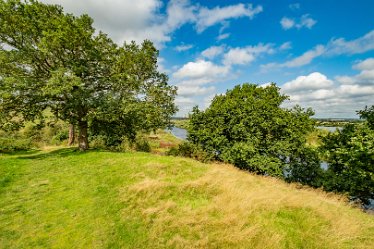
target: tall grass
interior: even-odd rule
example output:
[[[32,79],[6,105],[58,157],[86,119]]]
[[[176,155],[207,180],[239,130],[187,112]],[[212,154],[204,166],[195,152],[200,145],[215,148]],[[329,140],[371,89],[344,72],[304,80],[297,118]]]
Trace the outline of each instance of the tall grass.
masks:
[[[253,175],[225,164],[205,164],[184,158],[159,156],[145,153],[120,153],[93,151],[84,153],[76,152],[72,149],[61,149],[56,151],[21,154],[4,154],[0,156],[0,248],[371,248],[374,243],[374,217],[348,206],[342,197],[294,185],[287,184],[277,179]]]

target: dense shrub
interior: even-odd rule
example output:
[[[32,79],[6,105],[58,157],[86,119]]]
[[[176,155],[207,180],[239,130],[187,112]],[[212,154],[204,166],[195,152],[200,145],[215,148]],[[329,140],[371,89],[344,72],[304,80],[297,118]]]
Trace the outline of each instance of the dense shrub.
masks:
[[[241,169],[245,169],[259,174],[275,176],[285,178],[286,169],[289,181],[298,181],[309,184],[314,181],[314,175],[308,175],[310,171],[318,171],[319,165],[318,156],[311,155],[315,152],[308,151],[306,145],[306,134],[314,129],[314,121],[309,117],[314,114],[311,109],[305,110],[298,106],[291,109],[281,108],[281,105],[288,97],[279,93],[280,89],[273,84],[263,88],[253,84],[244,84],[238,86],[222,95],[215,96],[209,108],[202,112],[196,107],[194,108],[190,120],[188,140],[197,147],[202,149],[208,156],[221,161],[232,163]],[[296,170],[296,167],[311,168],[307,171]]]
[[[118,138],[118,141],[114,142],[113,141],[114,136],[99,135],[95,135],[90,137],[90,147],[94,149],[101,149],[115,151],[123,151],[121,152],[130,151],[136,151],[149,152],[151,151],[151,147],[149,143],[146,138],[142,135],[138,135],[133,139],[129,139],[125,137],[123,138]]]
[[[358,199],[365,204],[369,203],[369,199],[374,198],[374,131],[371,124],[367,122],[367,123],[353,125],[353,123],[344,127],[343,130],[330,134],[323,139],[324,144],[321,148],[324,153],[324,157],[328,163],[328,167],[324,184],[324,188],[328,191],[333,191],[347,193],[354,199]]]
[[[38,120],[35,122],[30,122],[26,123],[24,127],[17,132],[18,136],[22,138],[30,139],[34,146],[38,147],[44,145],[61,145],[64,141],[68,139],[68,124],[62,121],[58,121],[50,120],[47,118],[44,120]]]
[[[17,151],[28,150],[32,148],[32,144],[30,139],[25,139],[13,137],[0,137],[0,152],[12,152]]]
[[[180,156],[192,158],[198,160],[202,162],[208,162],[210,161],[214,158],[206,152],[201,148],[189,142],[185,141],[177,146],[178,147],[172,147],[167,153],[167,155],[176,156]]]

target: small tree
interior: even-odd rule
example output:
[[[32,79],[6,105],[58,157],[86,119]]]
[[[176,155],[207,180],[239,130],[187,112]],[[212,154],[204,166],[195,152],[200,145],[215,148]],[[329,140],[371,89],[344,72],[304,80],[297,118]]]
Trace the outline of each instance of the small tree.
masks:
[[[298,177],[292,178],[294,172],[299,172],[292,167],[311,167],[314,171],[319,171],[318,157],[309,155],[314,151],[305,152],[306,134],[314,128],[314,121],[309,118],[314,113],[309,109],[305,111],[297,106],[291,110],[279,107],[288,97],[281,94],[275,84],[263,88],[253,84],[244,84],[235,87],[224,94],[216,96],[209,107],[204,111],[200,111],[197,107],[193,109],[190,121],[188,140],[202,148],[218,160],[232,163],[240,168],[249,170],[255,173],[283,177],[293,180],[297,180],[304,183],[312,182],[313,175],[303,175],[298,173]]]
[[[351,124],[347,125],[340,131],[330,134],[323,139],[324,146],[321,148],[325,155],[328,165],[327,175],[324,184],[324,188],[329,191],[333,191],[347,193],[354,199],[358,199],[366,205],[372,197],[374,199],[374,129],[372,125],[372,119],[374,111],[374,106],[358,112],[361,118],[366,119],[366,123],[356,124]]]
[[[65,14],[61,6],[44,4],[33,0],[28,1],[12,0],[6,1],[0,0],[0,112],[0,127],[5,128],[17,128],[25,121],[41,117],[43,109],[49,108],[56,117],[77,126],[79,147],[82,151],[88,148],[88,127],[104,127],[108,124],[116,125],[127,131],[121,133],[133,136],[139,130],[150,130],[169,125],[171,115],[177,111],[173,101],[177,90],[167,84],[167,75],[157,72],[157,60],[158,52],[150,41],[144,41],[141,47],[132,42],[119,47],[102,32],[95,33],[91,18],[86,15],[76,17],[70,14]]]

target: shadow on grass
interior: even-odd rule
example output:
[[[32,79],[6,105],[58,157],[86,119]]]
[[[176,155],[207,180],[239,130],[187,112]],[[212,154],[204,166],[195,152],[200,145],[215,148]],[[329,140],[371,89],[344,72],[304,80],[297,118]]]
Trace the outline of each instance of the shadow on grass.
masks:
[[[0,154],[2,154],[10,156],[18,156],[31,155],[41,152],[41,150],[37,149],[34,149],[30,150],[20,151],[4,152],[0,152]]]
[[[64,157],[72,155],[81,154],[89,152],[90,151],[84,152],[79,151],[79,149],[75,148],[62,148],[60,149],[55,150],[48,152],[43,152],[36,154],[35,154],[28,156],[22,156],[22,155],[17,158],[22,159],[42,159],[50,157]]]

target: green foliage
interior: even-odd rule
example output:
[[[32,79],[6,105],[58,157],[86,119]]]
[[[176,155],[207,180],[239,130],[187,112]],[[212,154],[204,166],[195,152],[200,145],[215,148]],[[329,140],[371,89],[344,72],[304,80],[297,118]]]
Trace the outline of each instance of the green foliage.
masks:
[[[286,169],[292,169],[296,165],[308,165],[308,167],[319,167],[317,156],[305,156],[305,153],[309,154],[313,152],[304,152],[306,141],[306,134],[314,129],[314,121],[310,118],[314,113],[309,109],[305,111],[297,105],[292,110],[279,107],[288,97],[281,94],[275,84],[263,88],[253,84],[244,84],[214,98],[210,107],[204,111],[200,111],[196,106],[190,119],[188,140],[201,148],[212,157],[218,160],[232,163],[240,168],[249,170],[255,173],[283,177]],[[308,175],[303,176],[299,173],[288,180],[297,180],[304,183],[311,182]],[[289,175],[296,171],[290,170]]]
[[[14,132],[19,136],[26,139],[30,139],[34,145],[34,146],[39,147],[43,145],[60,145],[68,139],[68,125],[64,122],[60,120],[56,121],[53,117],[49,116],[49,112],[44,112],[42,118],[34,121],[36,122],[26,122],[24,127],[17,132]]]
[[[135,140],[134,146],[136,151],[149,152],[151,151],[151,149],[150,145],[146,139],[142,138]]]
[[[204,162],[208,162],[212,160],[213,159],[211,155],[206,152],[201,148],[198,146],[186,141],[184,141],[176,147],[172,147],[167,153],[167,155],[174,156],[179,156],[192,158],[199,161]]]
[[[23,151],[28,150],[32,148],[32,144],[30,139],[19,138],[15,137],[0,137],[0,152],[6,152]]]
[[[361,119],[365,119],[370,128],[374,130],[374,105],[373,105],[370,107],[366,106],[364,110],[361,110],[357,112],[360,116]]]
[[[65,14],[61,6],[44,4],[36,1],[0,0],[0,9],[0,129],[17,129],[27,121],[42,117],[43,110],[49,108],[55,117],[77,126],[79,133],[79,147],[84,150],[88,148],[87,129],[94,128],[91,135],[119,136],[110,139],[116,140],[120,137],[127,136],[133,139],[138,131],[150,131],[169,126],[171,116],[177,111],[173,101],[176,94],[176,88],[167,84],[167,75],[157,72],[157,62],[158,52],[150,41],[145,41],[140,45],[132,43],[119,46],[101,32],[96,32],[92,26],[93,21],[87,14],[77,17],[70,14]],[[113,126],[112,130],[104,129],[108,125]]]
[[[68,125],[64,122],[60,120],[55,120],[48,111],[43,112],[41,119],[38,119],[33,122],[26,122],[23,128],[16,131],[0,131],[1,147],[0,145],[2,151],[8,151],[27,150],[31,148],[38,148],[42,147],[46,145],[61,145],[67,140],[68,136]]]
[[[299,150],[297,148],[294,153],[290,158],[289,163],[286,169],[286,180],[289,182],[299,182],[303,184],[318,188],[322,186],[324,182],[325,173],[320,165],[319,154],[315,149],[307,147],[305,149],[304,147]]]
[[[374,197],[374,131],[371,127],[370,123],[363,123],[365,124],[349,125],[345,126],[344,129],[335,133],[331,133],[323,139],[324,144],[321,148],[328,163],[328,169],[326,173],[326,179],[324,184],[324,188],[329,191],[334,191],[347,193],[353,198],[358,199],[364,203],[368,203],[369,199]]]

